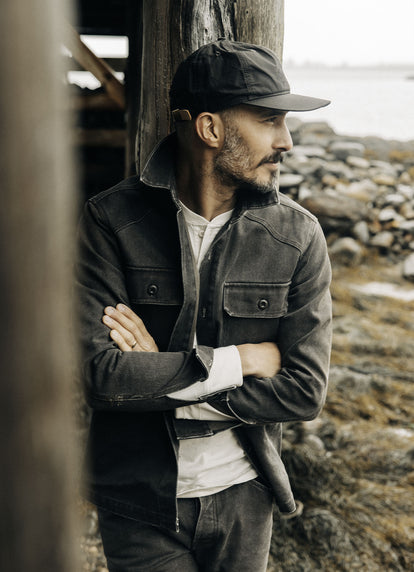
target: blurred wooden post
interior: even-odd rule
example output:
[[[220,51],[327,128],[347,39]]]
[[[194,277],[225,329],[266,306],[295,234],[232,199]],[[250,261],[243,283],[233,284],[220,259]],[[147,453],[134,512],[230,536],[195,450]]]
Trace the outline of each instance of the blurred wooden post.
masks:
[[[137,117],[136,146],[137,154],[137,172],[141,171],[153,146],[169,132],[169,110],[168,91],[173,73],[181,61],[199,46],[222,37],[264,45],[272,49],[281,57],[283,44],[283,27],[284,0],[195,0],[142,0],[142,45],[140,107]]]
[[[59,41],[63,36],[62,24],[66,0],[14,0],[0,3],[0,75],[2,82],[0,93],[0,183],[1,195],[0,218],[0,298],[1,302],[0,355],[1,366],[0,375],[0,569],[5,572],[78,572],[74,557],[73,495],[74,455],[72,442],[70,381],[74,371],[70,303],[73,233],[72,218],[73,188],[71,183],[73,170],[68,142],[69,138],[65,115],[69,106],[65,98]]]

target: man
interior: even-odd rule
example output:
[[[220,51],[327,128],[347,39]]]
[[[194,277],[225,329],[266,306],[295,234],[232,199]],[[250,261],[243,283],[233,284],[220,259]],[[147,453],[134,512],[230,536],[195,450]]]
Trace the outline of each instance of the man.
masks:
[[[177,129],[156,148],[140,178],[134,176],[88,201],[81,225],[80,290],[82,340],[87,397],[93,410],[89,447],[90,463],[89,496],[97,506],[105,551],[111,572],[160,571],[258,572],[266,570],[272,527],[273,500],[282,513],[294,514],[296,506],[280,455],[282,422],[312,419],[319,413],[325,398],[331,338],[330,269],[323,233],[314,216],[278,192],[279,162],[293,145],[284,120],[288,111],[305,111],[328,105],[328,101],[292,94],[276,55],[263,47],[221,40],[200,48],[179,66],[171,87],[171,108]]]

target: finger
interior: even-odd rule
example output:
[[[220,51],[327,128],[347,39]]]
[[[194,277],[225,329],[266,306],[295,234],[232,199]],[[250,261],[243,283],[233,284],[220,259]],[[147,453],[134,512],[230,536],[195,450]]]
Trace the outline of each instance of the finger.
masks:
[[[116,308],[110,307],[105,308],[105,313],[118,322],[135,338],[140,347],[135,349],[138,351],[158,351],[158,348],[153,338],[149,333],[140,317],[129,308],[122,304],[118,304]]]
[[[111,330],[110,332],[110,336],[112,339],[117,345],[122,352],[129,352],[133,351],[132,349],[117,330]]]
[[[136,330],[136,324],[128,317],[124,313],[120,312],[116,307],[109,306],[104,309],[104,313],[122,325],[126,329],[132,333],[135,328]]]
[[[104,309],[104,313],[103,322],[109,327],[118,331],[122,336],[125,342],[131,346],[134,351],[157,352],[159,351],[157,346],[153,338],[148,332],[143,324],[142,320],[130,310],[130,316],[131,314],[142,323],[142,329],[140,330],[133,321],[132,321],[117,309],[110,306]]]
[[[150,336],[148,330],[147,330],[143,321],[132,309],[125,305],[120,303],[116,305],[116,310],[120,312],[122,316],[123,316],[133,324],[138,331],[143,337]]]
[[[134,349],[137,341],[133,334],[128,330],[121,325],[118,321],[113,319],[109,315],[104,315],[102,319],[103,323],[113,331],[117,333],[117,339],[121,339],[128,345],[130,349]]]

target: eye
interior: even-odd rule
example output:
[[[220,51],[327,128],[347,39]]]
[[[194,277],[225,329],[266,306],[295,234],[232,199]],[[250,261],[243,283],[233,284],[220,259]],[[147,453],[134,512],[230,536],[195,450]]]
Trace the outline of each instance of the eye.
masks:
[[[274,126],[278,125],[283,121],[284,117],[284,115],[282,114],[278,114],[267,117],[262,121],[266,124],[268,124]]]

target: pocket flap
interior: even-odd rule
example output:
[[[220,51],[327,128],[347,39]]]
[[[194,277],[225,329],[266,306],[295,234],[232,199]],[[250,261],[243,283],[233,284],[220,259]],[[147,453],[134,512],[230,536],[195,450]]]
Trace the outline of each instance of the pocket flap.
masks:
[[[133,268],[129,267],[126,271],[126,280],[128,292],[131,302],[137,304],[180,305],[183,299],[181,277],[178,272],[172,269],[154,268]]]
[[[226,283],[224,286],[224,309],[228,315],[235,317],[248,318],[275,318],[283,316],[287,312],[288,304],[287,302],[290,282],[281,284],[257,283]]]

